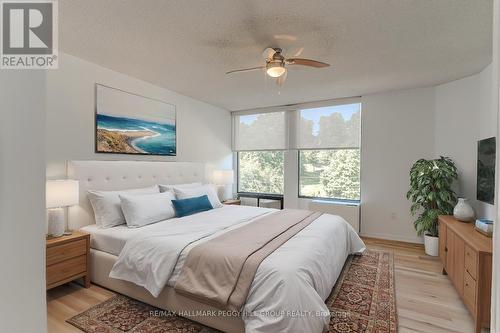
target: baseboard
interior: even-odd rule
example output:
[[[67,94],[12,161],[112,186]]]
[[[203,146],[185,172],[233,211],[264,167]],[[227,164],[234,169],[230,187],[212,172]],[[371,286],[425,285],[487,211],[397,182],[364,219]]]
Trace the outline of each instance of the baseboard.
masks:
[[[359,234],[362,237],[374,238],[383,240],[396,241],[417,244],[423,244],[423,239],[419,237],[415,236],[416,237],[408,237],[393,235],[374,233],[363,233],[363,232]]]

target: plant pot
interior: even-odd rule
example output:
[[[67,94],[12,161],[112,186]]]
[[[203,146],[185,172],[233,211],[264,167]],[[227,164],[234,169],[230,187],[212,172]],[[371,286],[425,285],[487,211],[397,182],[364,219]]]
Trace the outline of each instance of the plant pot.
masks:
[[[425,253],[430,256],[438,256],[439,254],[439,237],[432,236],[425,233],[424,237]]]

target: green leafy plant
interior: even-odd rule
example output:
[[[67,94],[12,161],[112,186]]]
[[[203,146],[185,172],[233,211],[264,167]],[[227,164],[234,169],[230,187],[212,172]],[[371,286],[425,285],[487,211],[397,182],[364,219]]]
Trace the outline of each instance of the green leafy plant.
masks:
[[[450,215],[457,201],[456,193],[452,190],[452,183],[458,178],[457,169],[454,163],[450,158],[441,156],[440,158],[431,160],[421,159],[414,163],[410,171],[410,188],[407,194],[407,198],[412,202],[411,209],[411,214],[418,217],[414,222],[414,226],[419,236],[425,233],[434,237],[438,236],[438,215],[443,214]]]

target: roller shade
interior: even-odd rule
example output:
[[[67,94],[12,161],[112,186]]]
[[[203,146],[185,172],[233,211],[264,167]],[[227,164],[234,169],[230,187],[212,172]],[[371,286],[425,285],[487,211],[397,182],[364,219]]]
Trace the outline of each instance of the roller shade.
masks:
[[[283,150],[287,148],[286,114],[283,110],[282,112],[273,112],[253,114],[233,115],[233,150],[238,151],[278,150]]]
[[[325,149],[348,148],[360,148],[361,124],[361,103],[351,103],[322,107],[302,109],[293,111],[292,122],[292,133],[291,148],[300,149]]]

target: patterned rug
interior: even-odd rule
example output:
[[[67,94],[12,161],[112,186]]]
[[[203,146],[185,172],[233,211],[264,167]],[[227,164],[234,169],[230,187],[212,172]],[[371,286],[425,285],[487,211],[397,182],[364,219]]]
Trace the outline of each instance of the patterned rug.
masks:
[[[368,250],[362,256],[349,256],[340,277],[326,303],[331,312],[331,318],[328,333],[394,333],[398,332],[395,295],[393,258],[392,253]],[[84,312],[67,320],[67,322],[87,333],[212,333],[219,332],[192,321],[158,309],[122,295],[117,295],[102,303],[92,307]]]
[[[360,256],[351,256],[346,263],[342,273],[326,303],[331,313],[330,323],[328,333],[396,333],[398,329],[394,275],[394,261],[392,253],[379,251],[367,250]]]

